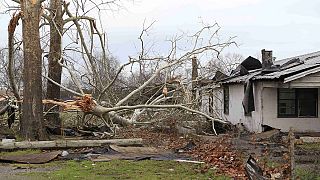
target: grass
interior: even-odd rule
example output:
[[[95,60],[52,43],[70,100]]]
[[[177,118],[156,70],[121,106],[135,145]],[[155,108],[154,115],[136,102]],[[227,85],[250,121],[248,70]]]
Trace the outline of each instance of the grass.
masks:
[[[305,143],[297,146],[299,147],[306,150],[319,150],[320,152],[320,143]]]
[[[21,155],[32,154],[36,154],[41,153],[41,150],[33,149],[29,149],[25,150],[21,150],[9,152],[10,151],[0,152],[0,156],[8,156],[6,155],[11,156]]]
[[[314,170],[312,170],[297,168],[299,169],[296,169],[295,173],[296,177],[297,177],[301,180],[320,180],[320,174]]]
[[[60,161],[52,162],[61,169],[49,172],[25,173],[20,175],[27,176],[33,179],[65,179],[69,180],[76,179],[86,179],[90,180],[92,179],[96,180],[103,179],[140,179],[144,180],[161,179],[214,179],[220,180],[231,179],[225,176],[216,176],[213,170],[210,169],[206,172],[201,172],[203,165],[183,163],[180,163],[172,161],[152,161],[148,160],[144,161],[133,161],[116,160],[108,162],[100,162],[94,163],[90,161]]]

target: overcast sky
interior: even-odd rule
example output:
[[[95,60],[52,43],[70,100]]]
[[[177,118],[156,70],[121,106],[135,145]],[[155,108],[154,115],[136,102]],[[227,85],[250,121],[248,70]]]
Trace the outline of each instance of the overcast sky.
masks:
[[[220,35],[224,37],[237,36],[236,41],[240,46],[236,48],[227,49],[228,52],[240,53],[246,57],[250,55],[256,56],[263,48],[274,51],[274,56],[278,59],[301,54],[320,50],[320,10],[320,1],[316,0],[211,0],[137,0],[123,3],[125,9],[105,15],[103,21],[104,30],[108,33],[110,51],[123,62],[127,59],[128,55],[133,55],[136,51],[136,47],[139,43],[138,38],[144,19],[148,22],[157,21],[152,29],[152,36],[158,41],[162,41],[175,35],[182,31],[192,32],[200,27],[199,21],[210,23],[218,22],[221,27]],[[8,19],[0,15],[0,34],[6,33]],[[2,35],[0,44],[3,45],[6,40],[6,36]]]

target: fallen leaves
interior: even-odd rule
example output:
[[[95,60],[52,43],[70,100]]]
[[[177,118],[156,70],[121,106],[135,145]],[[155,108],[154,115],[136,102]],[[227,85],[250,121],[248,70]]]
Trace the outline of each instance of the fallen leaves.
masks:
[[[207,163],[206,169],[203,169],[204,172],[210,168],[216,169],[217,173],[223,175],[227,175],[233,177],[237,179],[246,179],[245,175],[244,166],[244,162],[241,157],[241,154],[236,152],[232,149],[231,144],[230,137],[224,136],[215,140],[211,141],[205,141],[200,138],[196,136],[187,138],[186,137],[182,137],[175,133],[168,133],[156,132],[145,129],[136,130],[132,128],[127,128],[131,130],[124,130],[118,133],[124,137],[128,137],[132,138],[136,137],[143,138],[145,142],[151,145],[167,149],[177,150],[185,147],[190,141],[194,142],[196,146],[186,153],[191,156],[197,160],[203,161]]]
[[[197,142],[196,146],[190,153],[192,156],[200,160],[204,161],[208,164],[211,165],[216,168],[217,172],[217,173],[230,176],[239,179],[245,179],[244,166],[242,158],[240,153],[238,153],[232,149],[231,144],[231,143],[228,136],[226,136],[218,139],[214,141],[206,142]]]

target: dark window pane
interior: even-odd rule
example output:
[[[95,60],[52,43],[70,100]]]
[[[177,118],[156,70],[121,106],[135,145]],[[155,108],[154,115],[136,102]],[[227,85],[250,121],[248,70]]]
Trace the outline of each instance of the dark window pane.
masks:
[[[318,89],[310,89],[302,88],[304,89],[299,89],[297,90],[298,108],[299,106],[298,112],[298,116],[301,117],[316,117],[317,115],[317,110],[318,104],[317,106],[318,98]]]
[[[227,86],[225,86],[223,90],[224,94],[224,100],[223,98],[224,102],[224,112],[225,114],[229,114],[229,87]]]
[[[318,101],[318,89],[314,88],[301,88],[297,89],[278,89],[278,116],[281,117],[317,117]]]
[[[294,116],[296,111],[295,106],[295,100],[279,100],[279,106],[278,104],[279,111],[279,115],[289,115]]]
[[[297,116],[296,109],[296,93],[295,89],[284,89],[280,88],[282,89],[278,89],[278,116],[281,117],[293,117]]]

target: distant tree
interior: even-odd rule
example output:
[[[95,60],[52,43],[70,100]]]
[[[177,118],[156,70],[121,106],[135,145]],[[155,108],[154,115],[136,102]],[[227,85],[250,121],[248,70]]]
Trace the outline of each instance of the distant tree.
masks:
[[[218,71],[222,72],[227,75],[229,75],[233,69],[234,70],[244,59],[243,56],[241,54],[233,53],[228,53],[226,54],[222,54],[219,56],[214,58],[207,62],[207,64],[201,68],[201,76],[203,77],[212,78],[215,74]]]
[[[63,26],[63,22],[62,5],[61,0],[50,0],[50,22],[49,20],[50,28],[50,46],[48,58],[48,77],[54,81],[60,84],[61,83],[62,67],[59,63],[63,63],[62,52],[62,42]],[[48,113],[45,118],[48,124],[55,126],[60,126],[61,122],[59,118],[59,107],[49,104],[46,106],[46,110],[50,110],[54,113]],[[46,96],[47,99],[60,99],[60,87],[56,85],[50,81],[47,81]]]

